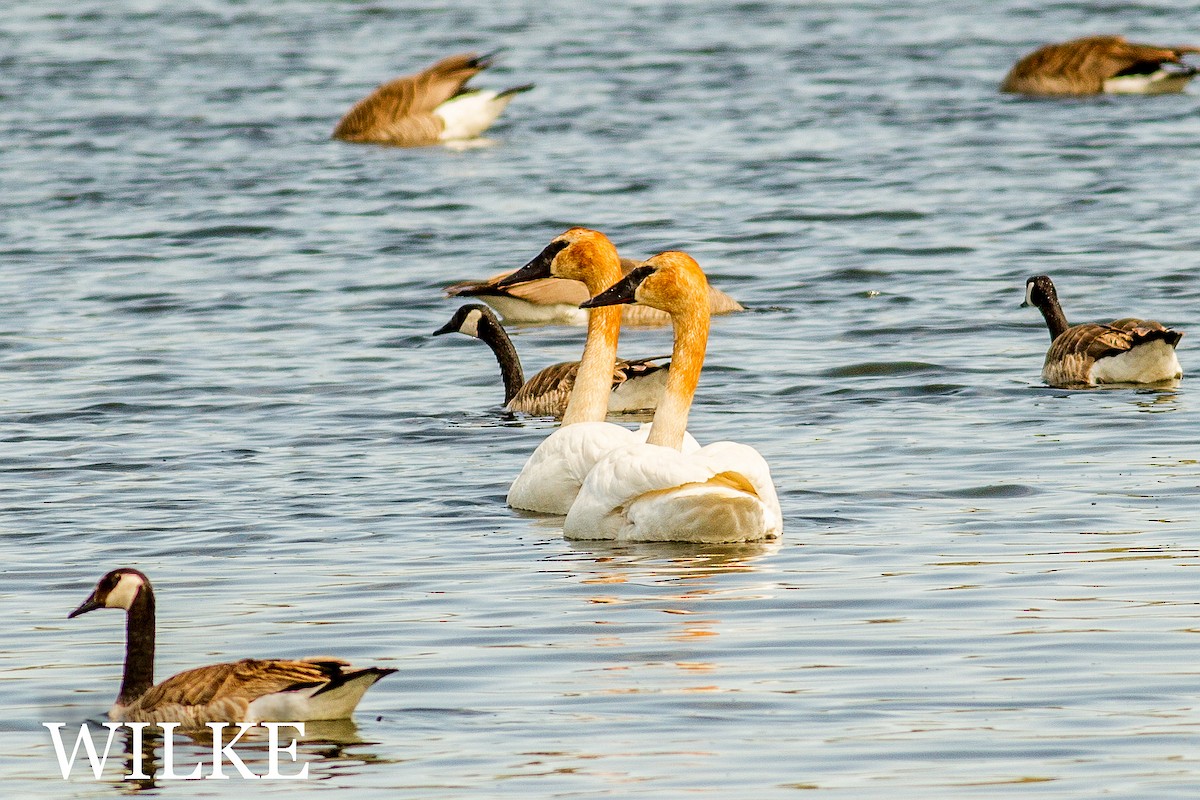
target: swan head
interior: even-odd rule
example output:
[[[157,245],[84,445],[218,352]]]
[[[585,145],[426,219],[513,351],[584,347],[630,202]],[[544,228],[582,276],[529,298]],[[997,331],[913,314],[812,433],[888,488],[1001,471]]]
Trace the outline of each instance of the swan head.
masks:
[[[117,608],[129,610],[139,595],[144,591],[152,591],[148,578],[138,570],[130,568],[120,568],[111,571],[102,577],[89,597],[77,608],[69,614],[68,619],[101,608]]]
[[[496,287],[501,288],[528,281],[553,277],[577,280],[588,284],[595,274],[597,265],[620,265],[615,247],[605,235],[592,229],[577,227],[568,230],[553,239],[538,255],[522,268],[500,280]]]
[[[448,322],[432,334],[436,336],[456,332],[480,339],[480,325],[486,319],[494,323],[499,324],[490,308],[482,304],[472,303],[460,307]]]
[[[580,308],[590,308],[627,303],[638,303],[672,313],[698,304],[706,308],[708,293],[707,279],[697,262],[689,255],[680,251],[669,251],[655,255],[632,270],[619,282],[582,304]]]
[[[1025,298],[1020,307],[1036,307],[1040,309],[1055,306],[1058,302],[1055,287],[1049,276],[1040,275],[1027,278]]]

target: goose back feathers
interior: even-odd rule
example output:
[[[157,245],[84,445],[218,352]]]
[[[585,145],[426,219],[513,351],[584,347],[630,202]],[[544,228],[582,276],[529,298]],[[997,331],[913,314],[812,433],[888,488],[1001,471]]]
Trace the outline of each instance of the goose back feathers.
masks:
[[[513,274],[511,270],[496,274],[486,280],[460,282],[446,288],[446,296],[475,297],[493,307],[506,323],[560,324],[585,325],[587,320],[587,312],[578,306],[591,298],[583,282],[553,277],[500,286],[501,281]],[[670,316],[659,309],[643,305],[623,305],[621,309],[621,324],[625,326],[653,327],[670,325]],[[709,291],[710,310],[713,316],[744,311],[745,307],[725,292],[710,286]],[[643,262],[621,257],[620,262],[623,273],[627,274]]]
[[[154,592],[148,578],[136,569],[122,568],[111,571],[101,578],[91,595],[67,617],[72,618],[100,608],[124,609],[127,616],[126,654],[122,686],[108,717],[115,720],[153,723],[178,722],[185,729],[201,728],[210,721],[236,722],[297,721],[348,718],[369,687],[396,669],[374,667],[353,669],[343,660],[325,657],[298,659],[246,659],[185,670],[154,686],[153,673],[155,639]]]
[[[526,382],[516,350],[503,327],[490,308],[481,304],[467,304],[458,309],[448,323],[437,330],[434,335],[456,332],[480,339],[491,347],[500,365],[505,387],[505,410],[537,416],[561,417],[565,411],[579,370],[579,361],[562,362],[545,367]],[[655,363],[665,357],[656,357],[636,360],[616,359],[608,408],[609,413],[624,413],[654,409],[663,391],[669,366]]]
[[[1042,47],[1018,60],[1001,84],[1001,91],[1034,95],[1092,95],[1102,93],[1167,93],[1181,91],[1198,70],[1182,62],[1183,55],[1200,52],[1198,48],[1190,46],[1162,46],[1130,43],[1120,36],[1092,36]]]
[[[419,73],[394,79],[380,86],[353,106],[336,126],[332,137],[350,142],[388,144],[402,146],[426,146],[446,141],[472,139],[482,134],[498,117],[516,94],[532,89],[532,85],[517,86],[501,91],[468,89],[466,83],[493,63],[493,56],[462,53],[445,58]]]
[[[1184,334],[1152,320],[1122,318],[1106,324],[1092,323],[1069,325],[1059,303],[1054,285],[1048,276],[1040,275],[1027,279],[1025,306],[1037,306],[1046,321],[1052,341],[1043,366],[1042,380],[1049,385],[1059,387],[1106,384],[1158,383],[1178,379],[1183,374],[1174,349]]]

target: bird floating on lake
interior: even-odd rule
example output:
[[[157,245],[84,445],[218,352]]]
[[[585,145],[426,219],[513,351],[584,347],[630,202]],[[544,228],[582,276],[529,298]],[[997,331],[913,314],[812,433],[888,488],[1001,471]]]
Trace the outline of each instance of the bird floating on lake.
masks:
[[[419,73],[394,79],[380,86],[352,107],[336,126],[333,137],[344,141],[414,147],[475,139],[490,127],[516,95],[534,88],[532,84],[516,86],[501,91],[467,88],[467,81],[493,64],[493,54],[480,56],[474,53],[464,53],[445,58]]]

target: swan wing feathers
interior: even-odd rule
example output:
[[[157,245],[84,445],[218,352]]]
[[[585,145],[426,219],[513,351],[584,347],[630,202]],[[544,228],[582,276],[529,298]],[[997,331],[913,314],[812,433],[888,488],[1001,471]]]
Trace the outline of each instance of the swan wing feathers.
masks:
[[[720,442],[689,452],[642,443],[620,447],[600,459],[586,477],[563,527],[567,538],[642,541],[740,542],[776,538],[782,531],[782,518],[777,496],[766,461],[751,447],[731,442]]]
[[[511,486],[507,496],[507,504],[512,508],[554,514],[567,514],[586,478],[598,461],[610,451],[626,445],[644,443],[653,425],[644,423],[635,432],[609,422],[581,422],[558,428],[547,437],[534,451]],[[695,452],[700,447],[691,435],[685,433],[684,452]]]
[[[551,433],[534,451],[511,486],[507,498],[508,505],[515,508],[546,513],[563,514],[567,513],[587,474],[601,457],[615,448],[638,441],[639,436],[644,441],[645,435],[608,422],[580,422],[560,428]]]

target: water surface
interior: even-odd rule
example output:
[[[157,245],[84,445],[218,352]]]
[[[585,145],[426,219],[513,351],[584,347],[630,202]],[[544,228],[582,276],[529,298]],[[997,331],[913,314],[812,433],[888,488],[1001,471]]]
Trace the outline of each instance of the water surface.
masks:
[[[609,4],[582,14],[574,3],[383,4],[211,2],[18,4],[0,22],[0,292],[1,296],[0,516],[6,646],[0,650],[0,772],[10,798],[108,797],[125,791],[118,771],[61,782],[42,722],[99,719],[117,693],[124,630],[116,612],[65,620],[105,570],[127,564],[148,572],[159,590],[158,676],[235,657],[332,654],[401,670],[368,692],[350,728],[302,749],[313,779],[254,790],[353,797],[831,797],[1193,797],[1200,776],[1195,574],[1200,414],[1191,389],[1062,391],[1039,386],[1047,334],[1035,311],[1018,308],[1027,275],[1051,273],[1072,319],[1143,315],[1186,330],[1180,361],[1194,373],[1200,95],[1031,102],[994,92],[1009,63],[1045,40],[1113,30],[1144,41],[1183,42],[1177,3],[749,3]],[[772,467],[786,518],[783,542],[767,548],[625,547],[563,541],[560,519],[515,514],[502,503],[508,483],[552,424],[500,415],[500,375],[485,348],[461,337],[429,337],[455,310],[443,286],[523,263],[570,224],[601,228],[630,256],[683,247],[752,312],[716,321],[690,429],[701,442],[730,438],[758,447]],[[460,49],[505,49],[481,85],[538,84],[516,100],[484,148],[401,150],[330,142],[335,120],[375,84]],[[579,356],[580,329],[522,328],[513,333],[529,368]],[[158,783],[154,795],[243,797],[245,783]],[[642,329],[622,336],[623,355],[664,352],[669,333]]]

